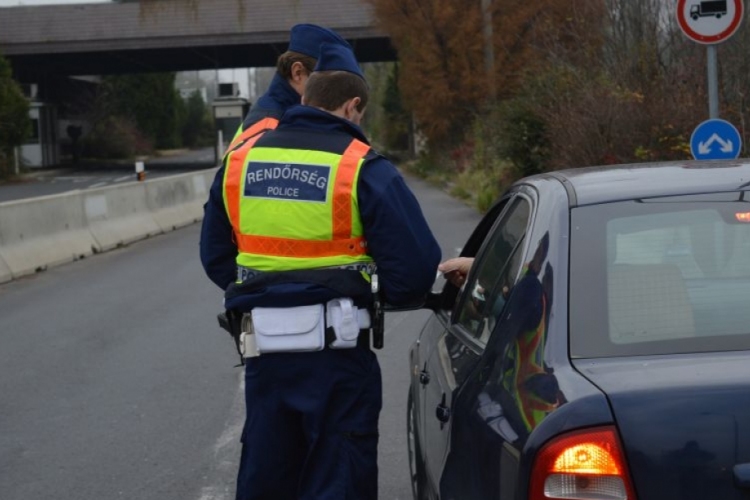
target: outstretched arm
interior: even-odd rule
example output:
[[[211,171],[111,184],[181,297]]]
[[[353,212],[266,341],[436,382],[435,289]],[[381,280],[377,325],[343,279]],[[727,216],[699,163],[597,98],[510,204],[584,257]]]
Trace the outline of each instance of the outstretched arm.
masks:
[[[451,283],[457,287],[461,287],[465,282],[472,266],[474,261],[474,257],[458,257],[449,259],[443,262],[438,266],[438,270],[443,273],[446,279]]]
[[[427,223],[417,200],[394,166],[384,158],[378,157],[363,165],[358,184],[358,200],[369,253],[377,264],[381,287],[388,302],[396,305],[410,302],[428,293],[434,283],[436,270],[441,258],[441,251]]]

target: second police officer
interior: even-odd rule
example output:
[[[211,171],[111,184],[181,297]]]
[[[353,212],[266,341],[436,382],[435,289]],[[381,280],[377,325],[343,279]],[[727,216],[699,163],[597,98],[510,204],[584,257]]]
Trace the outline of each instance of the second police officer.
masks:
[[[325,42],[350,46],[347,42],[336,33],[326,28],[311,24],[297,24],[291,28],[288,50],[278,57],[276,71],[268,89],[253,105],[235,135],[229,147],[231,149],[243,140],[256,134],[261,131],[275,128],[284,112],[291,106],[300,104],[300,100],[305,84],[317,61],[320,45]]]
[[[288,49],[278,57],[276,72],[268,89],[253,105],[238,130],[229,148],[231,150],[243,141],[262,132],[276,128],[278,121],[287,109],[300,103],[305,84],[317,61],[321,44],[325,42],[350,46],[347,42],[332,30],[312,24],[297,24],[291,28]],[[235,258],[237,248],[225,242],[232,237],[232,229],[228,219],[223,216],[225,210],[221,192],[224,175],[224,166],[218,170],[212,189],[212,193],[206,206],[202,230],[201,260],[209,276],[216,285],[225,290],[236,278]]]

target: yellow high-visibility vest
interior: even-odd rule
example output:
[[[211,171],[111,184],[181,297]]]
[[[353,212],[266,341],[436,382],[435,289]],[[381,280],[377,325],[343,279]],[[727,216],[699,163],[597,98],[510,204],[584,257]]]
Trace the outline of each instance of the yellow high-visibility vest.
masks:
[[[244,131],[241,123],[238,129],[230,144],[225,152],[225,155],[234,148],[238,146],[242,142],[263,132],[274,129],[278,126],[279,120],[272,117],[266,117],[251,125]]]
[[[358,205],[356,185],[364,158],[370,147],[354,138],[342,155],[323,151],[254,146],[261,134],[253,137],[229,153],[226,160],[223,184],[224,202],[238,249],[237,266],[260,271],[280,271],[345,266],[372,263],[373,259],[368,255]]]

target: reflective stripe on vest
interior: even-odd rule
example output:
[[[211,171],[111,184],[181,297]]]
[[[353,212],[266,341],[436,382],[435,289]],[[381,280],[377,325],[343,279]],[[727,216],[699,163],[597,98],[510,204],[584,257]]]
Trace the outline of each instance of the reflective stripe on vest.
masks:
[[[226,169],[224,177],[224,199],[229,218],[234,231],[235,243],[239,242],[237,237],[240,217],[240,204],[243,168],[242,164],[247,153],[255,143],[263,134],[261,133],[252,137],[239,148],[228,153],[226,161]]]
[[[231,142],[225,153],[225,155],[242,142],[263,132],[274,129],[278,126],[279,120],[272,117],[266,117],[253,124],[247,129],[243,131],[241,125]]]
[[[255,136],[230,153],[227,159],[224,185],[225,203],[239,252],[236,264],[260,270],[278,270],[346,265],[358,262],[371,262],[363,235],[358,213],[353,213],[352,205],[356,200],[356,181],[360,165],[370,148],[367,144],[353,139],[342,155],[317,151],[263,148],[252,150],[259,136]],[[250,184],[253,173],[246,173],[247,166],[253,161],[268,164],[268,170],[285,170],[309,167],[314,169],[329,168],[329,172],[335,170],[335,179],[326,178],[325,199],[315,200],[279,198],[260,196],[245,197],[246,182]],[[316,237],[291,237],[287,234],[280,236],[283,219],[277,217],[275,226],[264,219],[253,225],[252,235],[243,231],[241,203],[243,199],[253,203],[257,209],[272,207],[276,210],[293,209],[292,224],[301,224],[297,215],[311,209],[312,226],[300,226],[295,230]],[[294,157],[313,159],[313,164],[293,164]],[[279,167],[273,167],[275,158],[280,152],[286,155],[285,163],[278,163]],[[312,185],[303,177],[300,181]],[[328,185],[329,180],[334,183],[332,189]],[[321,234],[330,234],[320,239]],[[356,217],[357,226],[352,225]]]

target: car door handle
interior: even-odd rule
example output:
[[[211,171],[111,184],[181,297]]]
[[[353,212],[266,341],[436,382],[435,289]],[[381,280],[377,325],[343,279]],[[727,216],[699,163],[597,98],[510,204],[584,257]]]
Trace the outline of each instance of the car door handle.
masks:
[[[441,403],[436,407],[436,418],[442,423],[446,423],[450,420],[451,414],[451,410],[446,404],[446,396],[443,392]]]
[[[750,463],[743,464],[738,464],[734,466],[733,470],[734,474],[734,478],[736,486],[740,488],[750,488]]]
[[[430,382],[430,378],[429,374],[426,369],[426,363],[423,369],[419,374],[419,380],[422,385],[426,385]]]

